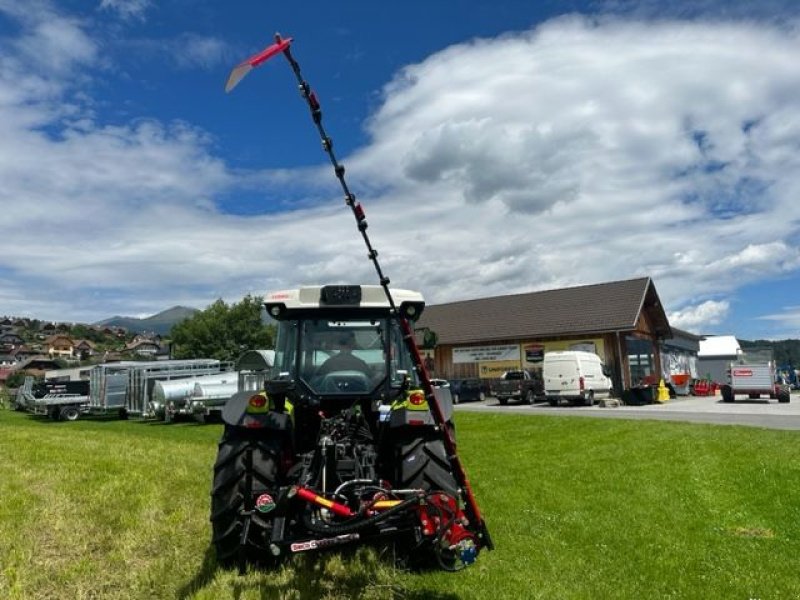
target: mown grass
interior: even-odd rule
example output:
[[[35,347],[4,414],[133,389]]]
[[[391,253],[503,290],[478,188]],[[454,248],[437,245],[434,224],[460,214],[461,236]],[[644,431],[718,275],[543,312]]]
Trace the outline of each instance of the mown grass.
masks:
[[[459,448],[498,549],[480,554],[477,564],[461,573],[403,573],[365,547],[335,554],[304,556],[276,571],[239,574],[218,569],[209,542],[209,486],[220,426],[166,425],[113,421],[57,423],[0,410],[0,598],[434,598],[798,598],[800,590],[800,433],[737,427],[538,416],[458,414]]]

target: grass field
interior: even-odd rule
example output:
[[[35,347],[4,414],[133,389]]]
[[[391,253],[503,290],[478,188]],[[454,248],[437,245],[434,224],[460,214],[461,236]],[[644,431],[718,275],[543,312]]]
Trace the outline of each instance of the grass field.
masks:
[[[476,565],[460,573],[403,573],[367,550],[303,557],[275,572],[252,572],[243,576],[216,568],[208,520],[211,471],[221,426],[173,425],[112,421],[52,422],[0,409],[0,598],[406,598],[410,599],[505,598],[800,598],[800,433],[739,427],[540,416],[458,414],[459,447],[497,548],[481,554]]]

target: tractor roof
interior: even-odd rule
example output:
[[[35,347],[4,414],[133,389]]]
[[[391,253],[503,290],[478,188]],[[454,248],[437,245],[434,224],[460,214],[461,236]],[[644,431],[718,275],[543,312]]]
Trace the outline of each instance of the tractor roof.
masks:
[[[265,296],[264,303],[269,313],[274,317],[284,312],[348,309],[352,310],[389,309],[390,305],[382,286],[375,285],[328,285],[324,286],[309,286],[269,293]],[[424,298],[419,292],[391,288],[390,293],[397,308],[405,310],[413,306],[414,318],[418,317],[424,307]]]

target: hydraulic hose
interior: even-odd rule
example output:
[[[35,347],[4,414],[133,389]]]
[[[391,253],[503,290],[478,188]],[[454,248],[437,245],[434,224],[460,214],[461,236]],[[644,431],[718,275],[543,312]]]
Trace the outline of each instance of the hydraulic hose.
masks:
[[[372,517],[365,519],[339,525],[328,525],[315,523],[308,512],[304,512],[303,519],[304,525],[311,531],[322,534],[328,534],[339,535],[358,532],[362,530],[375,525],[385,520],[394,515],[401,513],[410,508],[419,504],[420,498],[414,497],[408,499],[393,507]]]

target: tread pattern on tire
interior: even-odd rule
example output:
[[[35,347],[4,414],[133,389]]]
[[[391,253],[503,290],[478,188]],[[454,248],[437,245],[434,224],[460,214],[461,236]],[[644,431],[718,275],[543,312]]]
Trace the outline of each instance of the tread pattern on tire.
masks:
[[[428,439],[420,437],[400,445],[398,466],[399,472],[397,485],[402,488],[419,488],[427,490],[441,490],[456,497],[458,487],[455,478],[451,472],[444,445],[440,439]]]
[[[246,510],[259,492],[275,489],[279,454],[277,441],[273,439],[261,439],[243,432],[227,431],[220,443],[214,469],[211,506],[212,540],[216,550],[218,563],[224,566],[232,566],[239,559],[239,546],[245,518],[241,513]],[[271,521],[263,519],[256,511],[252,516],[247,545],[244,549],[246,561],[253,562],[267,559],[266,537],[271,528]],[[252,460],[247,456],[251,454]]]

